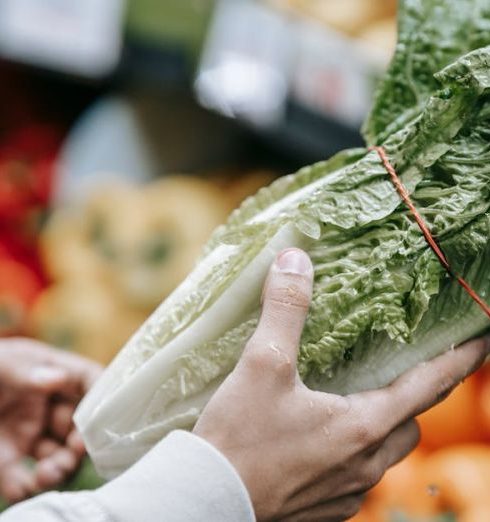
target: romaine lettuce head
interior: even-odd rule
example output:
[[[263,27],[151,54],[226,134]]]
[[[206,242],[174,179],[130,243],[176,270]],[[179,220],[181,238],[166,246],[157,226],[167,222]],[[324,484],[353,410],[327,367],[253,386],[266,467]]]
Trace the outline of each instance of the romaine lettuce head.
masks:
[[[306,249],[313,260],[315,271],[313,300],[302,338],[298,365],[301,377],[311,388],[345,394],[386,385],[407,369],[483,332],[489,325],[488,318],[461,287],[448,276],[399,197],[376,152],[357,148],[283,178],[249,199],[215,232],[195,270],[149,319],[123,349],[79,407],[74,417],[100,473],[110,478],[125,469],[174,428],[191,428],[208,400],[235,365],[246,342],[257,325],[261,287],[270,264],[281,249],[294,246]],[[382,144],[418,208],[454,268],[484,298],[490,294],[490,224],[490,28],[490,12],[487,0],[406,0],[401,2],[399,42],[393,62],[381,86],[364,129],[367,145]]]

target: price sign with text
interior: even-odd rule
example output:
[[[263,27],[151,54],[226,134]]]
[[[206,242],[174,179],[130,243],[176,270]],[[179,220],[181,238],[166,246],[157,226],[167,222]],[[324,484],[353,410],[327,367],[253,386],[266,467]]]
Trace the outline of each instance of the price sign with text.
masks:
[[[90,77],[102,76],[111,72],[117,64],[120,57],[124,8],[125,0],[0,0],[0,53],[10,59],[74,74]]]

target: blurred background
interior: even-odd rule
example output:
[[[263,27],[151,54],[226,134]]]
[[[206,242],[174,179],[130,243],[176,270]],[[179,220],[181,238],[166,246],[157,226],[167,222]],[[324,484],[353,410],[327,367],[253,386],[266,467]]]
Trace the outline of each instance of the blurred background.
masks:
[[[42,0],[0,0],[0,336],[27,335],[107,364],[133,332],[188,273],[213,229],[245,198],[278,177],[314,161],[325,159],[341,149],[362,144],[358,129],[368,110],[376,83],[390,60],[396,41],[396,0]],[[466,382],[444,406],[425,417],[423,443],[416,456],[395,470],[370,497],[368,507],[356,520],[391,522],[433,520],[490,521],[490,509],[481,502],[490,482],[490,379],[482,372]],[[97,483],[89,472],[74,487],[88,487]],[[481,510],[468,519],[466,501]]]

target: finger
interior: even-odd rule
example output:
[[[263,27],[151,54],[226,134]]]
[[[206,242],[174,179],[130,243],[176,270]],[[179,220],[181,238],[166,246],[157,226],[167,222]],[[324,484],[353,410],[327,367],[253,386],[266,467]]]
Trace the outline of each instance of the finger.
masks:
[[[61,352],[56,354],[57,364],[60,364],[67,372],[70,378],[66,386],[59,390],[58,393],[71,400],[74,398],[79,399],[83,397],[93,385],[102,372],[102,368],[98,363],[83,357],[67,352]]]
[[[60,354],[60,359],[50,365],[48,364],[31,368],[28,375],[23,377],[24,386],[28,386],[33,390],[48,394],[59,396],[67,400],[77,403],[85,394],[88,390],[92,382],[88,374],[84,374],[86,370],[84,366],[77,367],[67,363],[64,354]]]
[[[296,510],[300,508],[299,502],[309,506],[319,504],[324,501],[324,497],[327,492],[333,497],[358,496],[374,487],[382,478],[388,468],[394,465],[405,457],[417,446],[419,439],[419,430],[417,422],[412,419],[394,430],[381,445],[370,451],[364,450],[355,461],[352,461],[347,469],[342,469],[336,474],[337,478],[328,489],[321,481],[317,481],[310,486],[297,492],[290,503],[291,507]]]
[[[460,383],[469,375],[478,369],[483,363],[490,350],[490,338],[483,338],[469,342],[455,350],[451,350],[429,362],[420,364],[400,377],[392,384],[382,389],[360,393],[350,397],[352,403],[357,405],[359,411],[369,411],[370,420],[373,425],[386,427],[387,433],[408,419],[413,418],[440,402]]]
[[[326,502],[304,510],[298,511],[280,519],[284,522],[342,522],[351,518],[357,514],[361,507],[364,500],[364,494],[346,496]]]
[[[37,442],[32,451],[32,456],[37,460],[42,460],[53,455],[57,451],[63,447],[59,442],[49,438],[43,438]]]
[[[15,345],[20,355],[28,354],[28,363],[20,364],[8,368],[5,376],[7,381],[13,385],[29,386],[44,392],[64,394],[70,398],[83,396],[101,374],[102,368],[99,364],[82,356],[58,349],[33,340],[20,338],[9,340],[9,346]],[[0,373],[3,377],[2,371],[0,367]]]
[[[14,462],[18,460],[21,456],[19,449],[11,438],[2,436],[0,439],[0,475],[1,475],[5,467]]]
[[[17,452],[21,454],[27,454],[31,449],[33,444],[41,435],[44,429],[45,422],[47,411],[47,404],[45,398],[40,394],[29,393],[22,396],[23,403],[12,407],[5,420],[5,435],[6,443],[15,446]]]
[[[81,458],[85,455],[86,451],[85,445],[81,435],[77,430],[74,430],[68,435],[66,443],[67,447],[74,452],[77,456]]]
[[[44,393],[52,393],[69,384],[69,374],[65,369],[53,366],[47,363],[43,362],[30,365],[19,365],[10,371],[9,380],[9,385],[20,389]]]
[[[2,474],[0,478],[0,494],[7,502],[12,503],[18,502],[27,498],[35,493],[37,489],[36,481],[32,470],[28,469],[24,464],[20,462],[9,464],[6,468],[2,469]]]
[[[67,448],[61,448],[50,456],[38,462],[36,469],[36,479],[38,486],[42,489],[52,488],[59,485],[78,468],[80,459],[74,452]]]
[[[373,459],[377,462],[376,467],[381,467],[384,473],[387,469],[393,466],[402,460],[414,450],[418,444],[420,439],[420,429],[416,419],[412,419],[398,427],[390,434],[378,450]]]
[[[55,362],[68,371],[71,377],[72,383],[76,383],[79,394],[84,395],[93,385],[100,376],[102,372],[102,366],[96,362],[76,354],[65,351],[56,350],[51,356],[57,361]],[[68,392],[72,391],[68,388]]]
[[[75,406],[73,403],[61,402],[53,405],[51,409],[50,416],[48,423],[48,429],[56,438],[63,442],[65,441],[72,428],[72,422]]]
[[[244,358],[259,356],[259,362],[264,355],[274,361],[283,360],[292,367],[295,372],[298,347],[311,299],[313,275],[313,269],[311,261],[306,253],[298,249],[288,249],[279,254],[271,268],[264,288],[262,312],[257,330],[247,344],[244,354]]]
[[[361,456],[361,461],[354,466],[355,471],[346,483],[339,483],[340,491],[343,494],[356,494],[370,490],[380,482],[386,471],[407,456],[410,452],[414,450],[418,443],[420,438],[420,431],[417,423],[413,418],[393,430],[381,444],[377,444],[372,448],[365,449]]]

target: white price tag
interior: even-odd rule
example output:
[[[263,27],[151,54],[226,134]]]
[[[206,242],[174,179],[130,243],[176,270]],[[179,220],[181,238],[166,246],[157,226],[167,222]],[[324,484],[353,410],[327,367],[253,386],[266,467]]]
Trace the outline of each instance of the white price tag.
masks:
[[[109,73],[116,65],[120,57],[122,34],[122,26],[125,0],[0,0],[0,53],[12,59],[85,76],[96,77]]]
[[[368,53],[364,52],[356,42],[312,20],[298,16],[290,17],[262,2],[247,0],[219,0],[206,43],[195,86],[201,103],[232,117],[246,119],[258,125],[277,125],[284,116],[284,108],[288,98],[313,111],[333,118],[353,128],[358,127],[370,107],[373,88],[373,78],[379,70],[378,62]]]
[[[220,111],[231,117],[241,117],[258,126],[274,124],[281,120],[287,95],[292,51],[289,22],[259,3],[246,0],[221,0],[217,5],[213,22],[206,43],[195,85],[200,100],[203,105]]]
[[[294,97],[300,102],[318,112],[335,117],[356,128],[365,116],[371,104],[373,86],[372,81],[374,67],[371,61],[349,40],[341,35],[310,21],[306,21],[298,24],[297,41],[297,60],[292,88]]]

